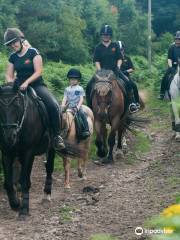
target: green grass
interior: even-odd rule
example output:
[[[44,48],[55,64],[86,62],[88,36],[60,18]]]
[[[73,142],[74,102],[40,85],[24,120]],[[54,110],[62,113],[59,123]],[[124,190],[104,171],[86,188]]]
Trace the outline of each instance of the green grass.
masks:
[[[169,184],[173,187],[178,186],[176,185],[180,185],[180,177],[172,176],[171,177],[167,177],[169,178],[167,179]]]
[[[74,207],[66,205],[65,205],[61,207],[60,206],[59,212],[60,216],[58,217],[60,217],[60,221],[63,223],[66,223],[72,221],[72,215],[73,213],[76,209]]]
[[[138,131],[137,133],[136,131],[136,134],[135,143],[133,147],[133,151],[139,153],[145,153],[149,151],[151,147],[151,143],[150,140],[147,135],[143,132]]]
[[[115,237],[110,236],[112,235],[106,234],[94,234],[96,235],[92,235],[90,238],[90,240],[121,240]]]

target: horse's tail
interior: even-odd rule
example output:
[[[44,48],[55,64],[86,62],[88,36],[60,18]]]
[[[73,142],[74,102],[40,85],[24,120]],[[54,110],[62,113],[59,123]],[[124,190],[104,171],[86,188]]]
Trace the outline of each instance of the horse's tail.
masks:
[[[132,130],[131,126],[135,127],[133,126],[140,127],[144,127],[144,125],[150,123],[150,120],[146,118],[134,116],[129,116],[131,115],[127,116],[125,123],[126,128],[132,132],[133,132],[133,128]]]

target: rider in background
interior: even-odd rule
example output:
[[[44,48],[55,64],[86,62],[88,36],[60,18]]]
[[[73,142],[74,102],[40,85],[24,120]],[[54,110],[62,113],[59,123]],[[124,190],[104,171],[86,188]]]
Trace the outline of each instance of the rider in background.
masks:
[[[118,42],[123,59],[122,57],[122,63],[120,68],[123,73],[123,74],[127,76],[133,89],[135,101],[136,107],[139,109],[140,108],[139,95],[137,86],[132,80],[130,77],[130,74],[134,71],[134,67],[130,57],[125,54],[125,46],[123,42],[122,41],[118,41]]]
[[[60,121],[59,114],[60,116],[59,106],[57,101],[53,95],[49,92],[46,86],[43,82],[42,73],[43,64],[42,62],[42,58],[37,49],[31,47],[29,43],[25,38],[23,33],[19,29],[15,28],[8,28],[4,35],[4,45],[10,47],[13,52],[10,56],[7,68],[6,77],[7,82],[13,82],[15,88],[20,88],[20,90],[24,91],[30,86],[35,90],[37,94],[42,100],[47,108],[53,133],[54,139],[53,143],[56,150],[60,150],[65,148],[64,142],[60,135]]]
[[[165,92],[169,89],[172,78],[173,75],[175,74],[178,63],[178,57],[180,60],[180,31],[177,31],[175,35],[175,42],[172,44],[170,46],[168,50],[168,68],[163,78],[162,78],[160,94],[158,98],[158,99],[163,100],[165,95]]]
[[[96,70],[98,71],[102,69],[111,70],[118,76],[116,80],[120,81],[119,77],[120,78],[124,81],[128,88],[129,92],[133,91],[132,90],[132,87],[129,80],[122,72],[120,68],[121,68],[122,61],[123,57],[121,53],[120,49],[117,43],[112,41],[112,33],[113,35],[112,29],[109,25],[105,25],[100,29],[100,34],[102,39],[101,43],[98,44],[95,49],[93,61],[95,64]],[[90,108],[92,108],[91,97],[91,93],[94,83],[95,80],[92,78],[88,83],[86,89],[86,93],[87,103]],[[134,104],[134,99],[130,99],[131,105],[130,103],[129,109],[132,113],[137,111],[138,109],[135,103]]]

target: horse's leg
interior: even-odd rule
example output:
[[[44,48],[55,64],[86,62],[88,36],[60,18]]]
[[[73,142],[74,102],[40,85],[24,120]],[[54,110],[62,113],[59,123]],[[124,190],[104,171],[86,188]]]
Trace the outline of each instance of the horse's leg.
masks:
[[[83,173],[82,168],[83,159],[81,158],[79,158],[78,161],[78,177],[81,178],[83,177]]]
[[[108,158],[103,162],[106,163],[113,163],[113,150],[115,143],[115,139],[117,128],[118,130],[119,117],[117,117],[113,119],[111,126],[111,131],[108,138],[108,143],[109,147]]]
[[[7,154],[2,153],[2,160],[4,175],[4,188],[5,188],[7,193],[10,206],[12,210],[18,210],[20,206],[20,202],[14,189],[13,184],[13,160],[15,160],[11,157],[6,155]]]
[[[64,188],[68,189],[69,187],[70,189],[70,159],[64,156],[63,157],[63,162],[65,175],[64,186]]]
[[[170,113],[172,128],[172,130],[175,131],[175,118],[172,106],[172,102],[170,105]]]
[[[86,167],[88,159],[88,151],[89,147],[87,150],[87,151],[84,156],[82,160],[81,158],[81,177],[83,180],[87,180],[87,176]]]
[[[22,165],[21,170],[20,182],[21,186],[22,194],[22,200],[21,207],[19,212],[19,216],[21,216],[25,217],[29,212],[29,190],[31,185],[31,181],[30,178],[33,164],[34,158],[34,156],[32,152],[30,151],[22,154],[21,153],[20,160]]]
[[[105,157],[107,154],[107,147],[106,143],[107,133],[106,125],[105,123],[101,123],[100,121],[95,120],[95,125],[96,135],[96,139],[95,143],[97,148],[97,155],[100,157]]]
[[[178,100],[172,100],[172,107],[175,119],[175,130],[178,132],[180,132],[180,119],[179,112],[178,103],[176,101]]]
[[[117,149],[117,153],[116,151],[117,156],[121,157],[125,154],[122,153],[126,152],[127,146],[126,137],[125,139],[124,132],[125,132],[123,127],[120,126],[118,130],[118,140]]]
[[[50,149],[47,154],[47,160],[45,164],[46,170],[46,177],[44,190],[45,196],[45,200],[46,198],[49,202],[51,200],[51,196],[52,182],[52,175],[54,168],[54,161],[55,153],[54,149]]]

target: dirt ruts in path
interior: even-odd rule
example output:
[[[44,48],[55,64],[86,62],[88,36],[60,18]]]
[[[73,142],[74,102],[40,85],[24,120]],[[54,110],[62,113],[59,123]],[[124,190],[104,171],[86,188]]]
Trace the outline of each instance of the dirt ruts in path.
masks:
[[[170,129],[158,130],[152,133],[148,127],[144,130],[151,139],[152,145],[151,150],[147,153],[139,156],[133,164],[127,164],[127,156],[123,159],[117,159],[113,166],[98,166],[92,163],[88,164],[88,180],[84,182],[78,180],[77,174],[73,169],[72,174],[72,187],[69,192],[65,192],[63,188],[63,174],[54,173],[54,180],[52,198],[51,204],[41,203],[43,195],[43,187],[45,175],[45,171],[42,159],[37,159],[34,164],[32,178],[32,185],[30,197],[30,215],[25,222],[17,221],[17,214],[9,209],[6,196],[3,190],[0,191],[0,240],[85,240],[89,240],[92,234],[101,233],[106,233],[111,234],[122,240],[148,239],[143,235],[140,239],[135,235],[134,231],[137,226],[143,226],[145,220],[158,213],[165,207],[174,202],[175,193],[179,191],[178,187],[180,164],[180,144],[172,140]],[[82,192],[82,188],[88,185],[98,187],[101,192],[94,194],[86,194]],[[132,142],[137,140],[133,137]]]

